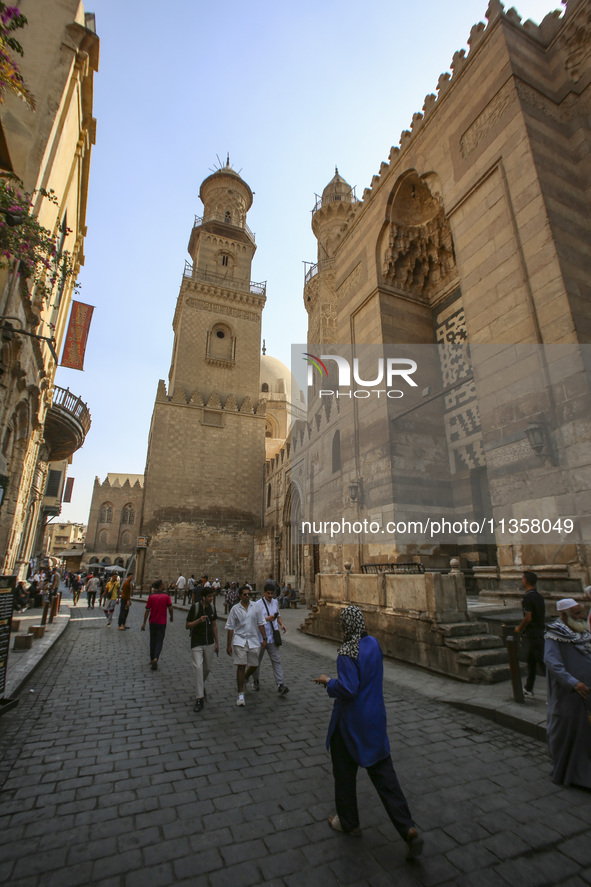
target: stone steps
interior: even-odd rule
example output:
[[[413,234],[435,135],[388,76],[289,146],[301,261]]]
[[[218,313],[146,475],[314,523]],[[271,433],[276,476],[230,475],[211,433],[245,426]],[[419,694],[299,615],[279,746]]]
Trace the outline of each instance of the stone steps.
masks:
[[[471,682],[486,683],[495,683],[503,681],[508,681],[511,677],[510,670],[508,665],[496,664],[498,665],[478,666],[470,666],[467,670],[467,677]]]
[[[496,635],[488,634],[480,634],[476,635],[469,635],[462,637],[456,637],[446,638],[444,642],[447,647],[461,652],[465,651],[500,648],[504,646],[502,639]]]
[[[467,621],[458,623],[435,623],[432,629],[442,635],[444,639],[455,637],[461,637],[473,635],[485,635],[488,630],[486,623],[482,621]]]
[[[486,649],[481,649],[462,652],[457,653],[456,659],[459,664],[471,667],[477,667],[497,665],[503,665],[508,667],[508,657],[506,649],[501,644],[501,648],[493,647]]]

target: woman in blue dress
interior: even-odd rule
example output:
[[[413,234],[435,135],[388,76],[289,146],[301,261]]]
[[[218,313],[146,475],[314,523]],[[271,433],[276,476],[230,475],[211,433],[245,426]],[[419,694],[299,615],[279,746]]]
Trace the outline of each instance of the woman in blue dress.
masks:
[[[336,815],[329,818],[329,824],[335,830],[351,835],[361,835],[357,802],[356,785],[357,769],[362,766],[366,769],[394,826],[408,846],[407,860],[419,856],[423,848],[423,839],[418,833],[393,767],[387,733],[386,714],[383,693],[383,657],[378,641],[367,634],[363,614],[357,606],[348,606],[340,613],[345,639],[337,654],[337,679],[321,675],[314,681],[325,686],[329,696],[335,700],[326,742],[331,754],[335,784]]]

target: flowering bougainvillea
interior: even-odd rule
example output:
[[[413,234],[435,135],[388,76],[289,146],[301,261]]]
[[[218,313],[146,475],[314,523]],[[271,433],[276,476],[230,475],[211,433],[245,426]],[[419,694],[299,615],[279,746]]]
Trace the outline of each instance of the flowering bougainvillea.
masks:
[[[32,282],[42,297],[48,297],[55,286],[73,274],[70,254],[66,251],[58,252],[55,240],[50,231],[42,226],[31,212],[31,197],[24,190],[21,181],[15,176],[5,176],[0,178],[0,269],[15,267],[15,263],[19,263],[19,270],[22,276]],[[42,191],[43,196],[56,204],[54,193]]]
[[[9,50],[22,56],[23,48],[17,39],[13,36],[14,32],[24,27],[27,23],[26,17],[22,14],[17,6],[10,6],[0,1],[0,103],[4,101],[6,92],[12,92],[34,109],[35,105],[34,98],[26,86],[22,75],[16,63]]]

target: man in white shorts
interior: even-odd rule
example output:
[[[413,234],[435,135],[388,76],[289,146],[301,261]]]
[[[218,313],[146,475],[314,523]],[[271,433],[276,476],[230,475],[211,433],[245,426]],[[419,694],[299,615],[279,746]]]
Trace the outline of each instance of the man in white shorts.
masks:
[[[261,645],[266,645],[266,641],[262,640],[258,625],[258,615],[256,607],[251,603],[248,588],[244,585],[240,590],[239,602],[231,609],[226,623],[227,637],[227,653],[233,657],[233,661],[237,668],[237,687],[238,691],[237,706],[245,706],[244,691],[244,683],[257,669],[259,662],[259,654]]]

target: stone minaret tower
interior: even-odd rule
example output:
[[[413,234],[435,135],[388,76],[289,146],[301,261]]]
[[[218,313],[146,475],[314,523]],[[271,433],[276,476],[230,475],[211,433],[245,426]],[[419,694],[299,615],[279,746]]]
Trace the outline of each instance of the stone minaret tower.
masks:
[[[200,196],[204,206],[203,218],[196,218],[187,249],[193,261],[186,266],[173,320],[174,342],[167,393],[164,381],[159,381],[148,446],[141,533],[149,542],[143,554],[140,550],[138,570],[145,584],[157,578],[175,579],[179,572],[197,575],[202,572],[228,579],[252,577],[253,531],[260,525],[262,473],[265,460],[265,402],[259,399],[261,316],[265,301],[265,285],[251,282],[251,262],[257,246],[245,218],[254,198],[249,187],[228,164],[207,178],[201,185]]]
[[[337,301],[334,271],[334,256],[336,248],[354,213],[357,203],[352,187],[343,179],[335,168],[335,175],[323,191],[322,197],[318,198],[312,216],[312,228],[318,242],[318,263],[311,267],[306,276],[304,292],[304,303],[309,316],[308,329],[308,343],[327,344],[336,343]]]

